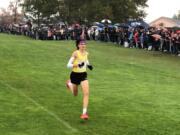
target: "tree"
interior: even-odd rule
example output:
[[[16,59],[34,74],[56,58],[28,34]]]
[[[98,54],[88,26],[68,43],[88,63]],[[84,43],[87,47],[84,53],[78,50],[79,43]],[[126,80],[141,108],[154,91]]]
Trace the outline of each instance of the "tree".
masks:
[[[7,10],[3,8],[1,8],[0,21],[0,25],[4,26],[2,25],[8,25],[12,23],[13,21],[9,11],[5,11]]]
[[[56,14],[58,10],[58,0],[50,0],[52,1],[46,0],[24,0],[24,3],[22,4],[25,14],[26,17],[30,17],[31,18],[35,21],[37,21],[38,25],[40,25],[40,21],[47,20],[49,20],[51,16]]]
[[[8,7],[7,9],[1,8],[1,13],[0,17],[1,23],[0,21],[1,25],[8,25],[13,23],[17,23],[21,22],[22,16],[22,15],[19,11],[19,7],[21,3],[22,0],[15,0],[11,2],[10,2]]]
[[[177,16],[176,13],[173,17],[173,19],[180,20],[180,11],[179,9]]]
[[[115,22],[124,22],[130,19],[140,19],[144,18],[146,14],[144,11],[144,7],[148,6],[146,4],[147,0],[111,0],[113,1],[107,0],[56,0],[50,0],[52,1],[46,0],[24,0],[24,7],[26,14],[29,13],[33,15],[38,21],[38,23],[40,19],[42,20],[43,18],[47,20],[48,18],[53,17],[58,17],[58,19],[66,21],[70,23],[77,22],[83,23],[83,22],[87,21],[90,23],[95,21],[99,21],[105,18],[107,18]]]
[[[12,2],[10,2],[8,9],[9,9],[13,17],[13,22],[16,23],[17,23],[19,14],[18,12],[18,8],[22,1],[23,0],[15,0]]]

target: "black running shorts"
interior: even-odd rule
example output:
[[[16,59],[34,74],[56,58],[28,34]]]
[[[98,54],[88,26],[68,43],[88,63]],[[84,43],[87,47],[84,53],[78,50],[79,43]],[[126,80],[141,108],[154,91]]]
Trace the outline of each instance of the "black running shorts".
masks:
[[[78,73],[76,72],[71,72],[70,76],[71,82],[72,83],[78,85],[82,82],[81,81],[87,80],[87,72]]]

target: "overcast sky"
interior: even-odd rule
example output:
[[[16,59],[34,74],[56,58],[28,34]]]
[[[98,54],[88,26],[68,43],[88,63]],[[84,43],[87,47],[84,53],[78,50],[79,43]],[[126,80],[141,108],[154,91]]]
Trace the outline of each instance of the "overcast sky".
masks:
[[[4,7],[2,8],[6,7],[5,8],[10,4],[8,3],[12,0],[0,0],[0,8]]]
[[[146,9],[147,14],[148,14],[146,18],[144,19],[148,22],[150,22],[162,16],[169,17],[171,17],[180,10],[180,0],[148,0],[147,4],[150,6],[147,8]],[[3,7],[5,7],[6,8],[11,0],[0,0],[0,8]]]
[[[172,17],[174,14],[178,13],[178,10],[180,10],[180,0],[148,0],[147,4],[150,6],[147,8],[146,9],[147,14],[148,14],[145,20],[148,22],[150,22],[162,16],[168,17]]]

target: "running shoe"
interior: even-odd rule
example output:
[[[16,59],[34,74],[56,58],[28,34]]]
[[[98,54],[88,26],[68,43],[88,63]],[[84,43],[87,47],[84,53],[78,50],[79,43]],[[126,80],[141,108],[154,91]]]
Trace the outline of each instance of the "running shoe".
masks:
[[[84,120],[88,120],[89,118],[88,114],[83,114],[79,117]]]

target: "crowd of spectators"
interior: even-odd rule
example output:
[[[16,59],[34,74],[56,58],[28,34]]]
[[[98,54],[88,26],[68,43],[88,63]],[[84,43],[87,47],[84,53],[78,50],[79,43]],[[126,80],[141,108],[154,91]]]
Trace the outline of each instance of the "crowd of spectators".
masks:
[[[88,27],[83,25],[81,27],[78,23],[70,26],[63,25],[59,26],[52,26],[54,25],[46,26],[42,25],[41,27],[34,27],[27,25],[16,25],[0,26],[0,32],[8,33],[10,34],[23,35],[28,36],[37,40],[75,40],[79,38],[83,35],[83,38],[85,38],[88,40],[92,40],[106,42],[111,42],[119,46],[149,50],[160,51],[165,52],[176,55],[180,55],[180,29],[179,31],[165,28],[159,29],[151,27],[147,29],[148,28],[143,28],[142,26],[138,26],[133,28],[132,27],[122,26],[108,25],[103,27],[93,26]]]

